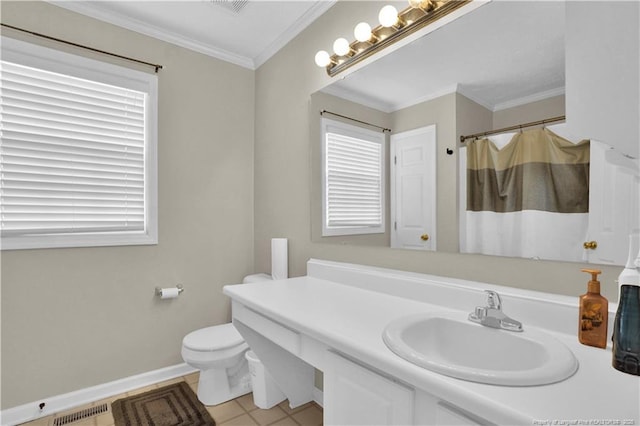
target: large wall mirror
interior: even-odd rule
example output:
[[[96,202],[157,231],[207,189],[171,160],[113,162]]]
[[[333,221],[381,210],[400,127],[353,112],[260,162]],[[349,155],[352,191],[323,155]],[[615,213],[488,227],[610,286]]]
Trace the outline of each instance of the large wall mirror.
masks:
[[[464,162],[464,145],[459,141],[460,136],[532,122],[565,115],[565,2],[524,1],[520,2],[494,1],[483,5],[448,24],[344,77],[337,76],[332,83],[312,95],[309,103],[312,177],[312,241],[317,242],[459,252],[466,230],[460,211],[465,205]],[[356,235],[323,235],[323,187],[326,170],[324,163],[322,116],[383,133],[386,139],[385,152],[387,162],[382,179],[385,190],[385,232]],[[623,247],[617,247],[617,254],[604,259],[583,256],[581,247],[589,235],[580,236],[576,252],[566,258],[547,256],[520,256],[546,259],[620,264],[626,255],[625,236],[639,226],[635,224],[615,232]],[[575,143],[591,136],[559,120],[545,127]],[[431,175],[403,183],[402,173],[416,161],[404,161],[424,158]],[[417,133],[430,143],[417,147],[412,141]],[[637,175],[637,162],[629,161],[626,166]],[[629,205],[636,206],[627,216],[638,216],[637,201]]]

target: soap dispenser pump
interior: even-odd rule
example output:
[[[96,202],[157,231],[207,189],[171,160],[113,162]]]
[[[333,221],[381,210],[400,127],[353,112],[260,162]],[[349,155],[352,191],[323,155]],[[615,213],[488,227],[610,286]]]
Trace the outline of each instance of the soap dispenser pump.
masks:
[[[597,278],[601,271],[596,269],[582,269],[582,271],[592,274],[591,280],[588,283],[588,289],[587,293],[580,296],[579,307],[579,326],[578,335],[580,343],[601,348],[606,348],[607,338],[608,300],[600,294],[600,283]]]
[[[613,328],[613,351],[612,364],[615,369],[627,373],[640,376],[640,251],[640,234],[630,234],[630,241],[629,256],[625,268],[618,278],[619,290],[620,290],[618,307]]]

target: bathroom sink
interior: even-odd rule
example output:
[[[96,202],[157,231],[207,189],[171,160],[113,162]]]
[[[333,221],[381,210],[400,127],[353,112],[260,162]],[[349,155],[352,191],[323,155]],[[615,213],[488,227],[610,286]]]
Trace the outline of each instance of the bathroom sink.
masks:
[[[383,333],[383,341],[395,354],[416,365],[441,374],[465,380],[489,384],[511,386],[526,386],[547,384],[561,381],[573,375],[578,367],[577,359],[568,347],[549,334],[529,327],[520,333],[488,327],[468,321],[466,314],[453,312],[438,312],[434,313],[414,315],[400,318],[388,324]]]

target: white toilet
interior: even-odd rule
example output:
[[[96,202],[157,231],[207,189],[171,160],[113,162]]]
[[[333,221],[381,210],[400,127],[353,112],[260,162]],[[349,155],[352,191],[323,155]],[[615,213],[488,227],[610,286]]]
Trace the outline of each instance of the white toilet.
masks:
[[[240,334],[231,323],[208,327],[194,331],[185,336],[182,343],[182,358],[189,365],[200,370],[197,397],[204,405],[216,405],[245,394],[251,392],[251,380],[247,361],[244,354],[250,349]],[[271,280],[272,276],[265,274],[254,274],[244,278],[243,283],[250,283]]]

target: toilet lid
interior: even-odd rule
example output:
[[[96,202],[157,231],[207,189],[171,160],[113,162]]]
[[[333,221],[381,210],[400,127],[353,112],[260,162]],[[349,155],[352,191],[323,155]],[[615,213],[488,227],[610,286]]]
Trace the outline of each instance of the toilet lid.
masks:
[[[185,336],[183,340],[183,346],[188,349],[195,351],[212,351],[230,348],[241,344],[245,341],[234,326],[230,323],[226,324],[208,327],[194,331]]]

